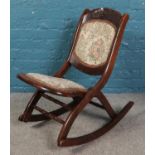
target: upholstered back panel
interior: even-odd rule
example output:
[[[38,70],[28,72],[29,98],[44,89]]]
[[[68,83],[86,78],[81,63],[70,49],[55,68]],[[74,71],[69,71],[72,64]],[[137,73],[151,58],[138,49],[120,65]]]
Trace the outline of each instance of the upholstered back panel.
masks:
[[[75,46],[74,51],[77,57],[84,63],[88,65],[91,65],[96,66],[105,63],[111,50],[111,47],[116,33],[116,29],[115,25],[110,22],[106,20],[94,19],[95,20],[90,20],[82,25],[80,31],[78,35],[77,42]]]

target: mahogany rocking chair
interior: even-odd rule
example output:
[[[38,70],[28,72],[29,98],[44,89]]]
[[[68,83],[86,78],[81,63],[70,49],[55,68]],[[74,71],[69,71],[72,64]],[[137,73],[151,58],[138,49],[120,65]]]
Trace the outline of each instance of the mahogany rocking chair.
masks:
[[[105,85],[109,78],[112,72],[121,42],[124,30],[129,17],[127,13],[122,15],[117,11],[106,8],[99,8],[92,10],[86,9],[81,16],[75,33],[72,45],[70,54],[68,58],[60,70],[53,76],[49,76],[41,74],[33,73],[22,74],[18,74],[18,78],[31,85],[37,88],[36,92],[34,94],[30,100],[23,114],[19,118],[20,121],[29,122],[36,121],[40,121],[53,119],[63,125],[59,134],[58,139],[58,146],[70,146],[83,144],[93,140],[103,135],[117,124],[127,113],[134,104],[132,101],[128,102],[127,104],[120,112],[116,113],[104,95],[101,90]],[[87,104],[91,104],[104,110],[109,114],[110,120],[108,123],[99,129],[89,134],[78,137],[71,138],[67,137],[73,123],[76,118],[85,107]],[[88,89],[78,83],[62,78],[71,65],[75,66],[77,68],[82,71],[91,75],[100,75],[101,77],[99,81],[92,87]],[[36,105],[41,97],[43,97],[63,107],[58,109],[51,112],[48,112]],[[71,97],[73,101],[67,104],[62,102],[55,98],[48,95],[46,92],[67,97]],[[58,116],[66,112],[71,111],[65,121]],[[98,98],[101,104],[92,101],[93,96],[94,97]],[[42,114],[32,114],[34,109],[40,112]]]

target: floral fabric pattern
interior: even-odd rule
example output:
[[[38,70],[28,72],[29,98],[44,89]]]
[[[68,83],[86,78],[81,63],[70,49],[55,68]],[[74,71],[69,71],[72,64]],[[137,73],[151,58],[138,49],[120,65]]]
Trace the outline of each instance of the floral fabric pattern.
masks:
[[[71,92],[76,91],[85,92],[87,91],[86,88],[79,84],[70,80],[65,79],[61,78],[54,77],[50,76],[37,73],[27,73],[26,75],[31,81],[31,79],[36,81],[38,83],[42,85],[46,88],[46,87],[49,88],[49,87],[53,90],[59,91],[59,90]]]
[[[75,47],[75,51],[76,55],[80,58],[80,60],[89,65],[99,65],[107,61],[108,56],[116,31],[114,25],[111,25],[113,24],[106,21],[97,20],[93,20],[91,21],[86,23],[82,25],[81,31],[79,33],[79,37],[77,43]]]

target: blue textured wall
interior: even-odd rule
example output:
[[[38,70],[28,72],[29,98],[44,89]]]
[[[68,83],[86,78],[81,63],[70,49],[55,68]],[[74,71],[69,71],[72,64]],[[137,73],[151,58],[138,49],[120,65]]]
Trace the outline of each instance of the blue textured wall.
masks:
[[[130,14],[130,19],[128,23],[121,48],[114,71],[108,83],[104,89],[107,92],[144,92],[144,51],[145,47],[144,40],[145,39],[144,32],[144,0],[11,0],[11,91],[33,91],[32,87],[16,79],[16,74],[20,72],[36,72],[48,74],[51,74],[58,70],[61,65],[67,57],[69,52],[71,39],[81,12],[86,8],[109,7],[121,11],[122,13],[126,12]],[[66,76],[87,86],[93,85],[98,78],[86,75],[74,69],[71,69]]]

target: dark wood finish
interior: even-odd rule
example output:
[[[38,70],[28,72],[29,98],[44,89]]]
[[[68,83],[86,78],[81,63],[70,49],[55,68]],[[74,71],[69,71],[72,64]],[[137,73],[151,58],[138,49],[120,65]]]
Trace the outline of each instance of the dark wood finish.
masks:
[[[69,91],[59,90],[57,91],[50,88],[50,86],[44,87],[44,85],[35,81],[36,80],[30,79],[30,78],[26,76],[27,75],[22,73],[18,75],[18,78],[27,83],[28,84],[29,84],[35,87],[40,91],[48,92],[53,94],[61,96],[72,97],[81,96],[81,97],[85,95],[86,92],[82,91],[84,92],[77,91],[71,92],[72,91],[67,92]]]
[[[134,103],[133,102],[129,102],[117,115],[117,116],[105,125],[99,129],[93,132],[86,135],[80,136],[81,137],[72,138],[58,139],[58,145],[61,146],[69,146],[80,145],[91,141],[96,139],[97,138],[101,136],[107,132],[115,126],[127,113],[131,108],[132,107]]]
[[[92,105],[101,109],[105,109],[103,106],[93,101],[88,102]]]
[[[114,118],[116,115],[115,111],[113,109],[107,99],[103,94],[102,92],[99,92],[97,95],[98,98],[102,104],[104,108],[107,112],[111,118]]]
[[[35,80],[30,81],[25,74],[19,74],[18,78],[37,88],[37,90],[29,102],[23,114],[18,119],[25,122],[30,121],[39,121],[53,119],[62,124],[63,125],[59,134],[58,139],[58,146],[70,146],[83,144],[93,140],[101,136],[115,126],[127,113],[130,110],[134,103],[130,101],[120,112],[115,112],[109,102],[101,91],[107,82],[112,72],[116,59],[123,35],[124,30],[129,17],[127,14],[122,15],[118,12],[114,10],[106,8],[100,8],[92,10],[86,9],[81,16],[74,36],[70,54],[67,60],[58,72],[53,75],[56,77],[63,78],[64,75],[70,67],[72,65],[84,72],[89,74],[96,75],[98,74],[102,76],[99,81],[92,87],[85,92],[81,93],[70,93],[63,91],[57,92],[50,89],[50,87],[44,87],[35,82]],[[96,67],[90,65],[86,65],[79,60],[74,52],[74,48],[76,44],[81,25],[93,19],[94,20],[106,20],[110,22],[115,25],[117,32],[113,41],[113,44],[111,48],[111,51],[105,64],[103,64]],[[88,104],[93,105],[106,111],[109,115],[111,119],[108,123],[99,129],[88,134],[83,136],[71,138],[68,137],[68,134],[75,120],[80,113]],[[51,112],[48,112],[41,108],[37,106],[37,103],[41,97],[43,97],[63,107],[58,109]],[[52,97],[45,94],[47,92],[53,94],[72,97],[73,99],[72,103],[67,104],[60,101]],[[57,116],[69,111],[70,111],[65,121]],[[97,97],[101,104],[92,101],[93,97]],[[43,114],[32,114],[34,109],[39,111]]]
[[[74,50],[77,42],[80,30],[79,26],[80,27],[85,23],[91,20],[106,20],[112,24],[115,25],[116,29],[116,35],[115,35],[111,49],[112,50],[115,44],[114,43],[118,38],[119,27],[121,20],[122,17],[120,13],[116,11],[106,8],[102,9],[96,9],[91,11],[91,10],[84,11],[83,15],[82,16],[80,19],[75,35],[72,47],[70,56],[69,61],[73,65],[80,70],[86,73],[94,75],[102,74],[105,70],[106,69],[106,65],[108,65],[108,61],[98,66],[88,65],[82,62],[76,55]],[[110,58],[110,53],[109,55]]]
[[[19,116],[19,120],[21,121],[28,122],[34,109],[34,108],[41,97],[42,93],[43,92],[37,91],[36,91],[28,103],[26,108],[23,114]]]
[[[57,104],[69,110],[70,110],[70,106],[69,108],[67,104],[62,102],[58,100],[53,97],[46,94],[42,94],[43,97],[55,103],[56,104]]]
[[[62,107],[53,111],[49,112],[51,114],[57,116],[61,115],[69,111],[69,108],[71,110],[79,103],[79,99],[74,99],[71,103],[67,104],[67,107],[63,108],[65,107]],[[42,121],[46,120],[50,120],[50,118],[45,115],[41,114],[32,114],[28,121],[31,122]]]
[[[56,72],[54,76],[57,77],[61,77],[59,78],[63,77],[63,76],[71,66],[71,63],[68,61],[66,61],[63,65],[58,72]]]
[[[55,115],[48,112],[38,106],[35,106],[34,109],[38,111],[50,119],[52,119],[62,124],[66,123],[65,122],[65,121]]]

